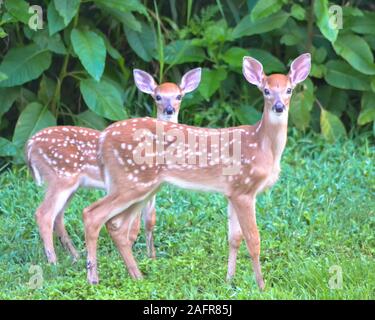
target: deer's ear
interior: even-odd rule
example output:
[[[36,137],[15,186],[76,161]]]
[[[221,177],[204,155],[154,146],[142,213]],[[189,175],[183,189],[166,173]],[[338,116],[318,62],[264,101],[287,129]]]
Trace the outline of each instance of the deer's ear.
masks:
[[[242,71],[244,76],[248,82],[255,85],[261,88],[265,75],[263,71],[263,67],[261,63],[257,60],[251,57],[247,56],[246,55],[243,59],[243,67]]]
[[[185,94],[194,91],[198,86],[201,80],[201,68],[196,68],[191,70],[184,74],[181,80],[180,87],[184,95]]]
[[[134,69],[133,72],[134,80],[136,85],[139,90],[145,93],[152,94],[153,94],[155,89],[157,85],[155,81],[151,75],[144,71],[138,69]]]
[[[292,62],[289,73],[289,78],[293,86],[295,86],[299,83],[305,80],[309,74],[311,67],[311,57],[310,53],[304,53],[298,57]]]

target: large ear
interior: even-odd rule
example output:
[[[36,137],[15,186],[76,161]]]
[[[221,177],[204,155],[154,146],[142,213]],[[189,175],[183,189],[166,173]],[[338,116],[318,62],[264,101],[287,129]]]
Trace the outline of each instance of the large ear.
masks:
[[[181,80],[180,87],[180,88],[184,94],[191,92],[197,88],[201,80],[201,68],[196,68],[191,70],[184,74]]]
[[[138,69],[134,69],[133,72],[135,83],[138,89],[144,93],[153,94],[155,89],[157,85],[155,81],[151,75],[144,71]]]
[[[298,57],[292,62],[289,73],[289,78],[293,86],[294,86],[301,82],[305,80],[309,74],[311,67],[311,57],[310,53],[304,53]]]
[[[263,82],[263,79],[265,75],[263,71],[263,67],[261,63],[257,60],[251,57],[247,56],[243,57],[243,67],[242,71],[244,76],[248,82],[255,85],[259,87],[261,87]]]

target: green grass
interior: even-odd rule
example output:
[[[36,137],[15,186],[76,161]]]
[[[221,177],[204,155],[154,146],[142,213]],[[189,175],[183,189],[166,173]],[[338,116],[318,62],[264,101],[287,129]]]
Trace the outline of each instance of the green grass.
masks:
[[[157,260],[152,261],[147,258],[143,230],[133,250],[146,279],[138,282],[130,279],[119,255],[104,228],[101,232],[98,251],[100,284],[92,287],[86,283],[84,238],[81,215],[82,209],[101,196],[99,191],[82,190],[77,194],[66,213],[67,228],[82,256],[78,263],[72,264],[70,259],[56,240],[56,246],[59,258],[58,266],[49,266],[46,262],[34,218],[34,212],[43,195],[43,190],[35,186],[25,168],[6,172],[0,176],[0,299],[7,299],[191,299],[375,299],[374,232],[375,228],[375,175],[374,162],[375,150],[365,138],[329,145],[316,138],[306,138],[295,140],[290,138],[282,162],[282,176],[273,188],[258,197],[257,206],[257,218],[262,241],[261,261],[266,284],[266,292],[260,293],[257,289],[245,245],[242,244],[238,259],[238,268],[233,284],[227,284],[225,280],[228,250],[226,201],[219,194],[207,194],[180,190],[165,185],[157,198],[157,217],[156,238]],[[32,289],[27,285],[30,278],[29,269],[31,265],[38,265],[43,269],[44,282],[42,289]],[[341,289],[329,289],[328,282],[331,276],[329,268],[335,265],[342,267],[343,285]]]

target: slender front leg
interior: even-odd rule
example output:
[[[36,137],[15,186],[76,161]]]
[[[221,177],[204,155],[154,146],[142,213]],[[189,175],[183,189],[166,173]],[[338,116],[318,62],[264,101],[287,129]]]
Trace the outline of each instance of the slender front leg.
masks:
[[[156,212],[155,208],[156,200],[155,202],[156,197],[154,196],[147,204],[142,211],[142,213],[144,221],[146,237],[147,254],[151,259],[155,259],[156,257],[156,250],[155,252],[153,233],[156,222]]]
[[[264,289],[264,283],[261,271],[260,260],[260,241],[258,229],[256,224],[255,201],[255,196],[251,195],[241,195],[239,196],[230,198],[230,201],[234,208],[237,215],[238,221],[240,225],[244,239],[245,239],[249,254],[252,260],[253,269],[255,274],[257,283],[261,291]]]
[[[229,251],[228,264],[227,277],[227,281],[231,281],[231,280],[235,274],[236,268],[236,264],[237,254],[241,243],[243,238],[242,232],[238,220],[237,215],[234,209],[232,204],[228,201],[228,231]]]

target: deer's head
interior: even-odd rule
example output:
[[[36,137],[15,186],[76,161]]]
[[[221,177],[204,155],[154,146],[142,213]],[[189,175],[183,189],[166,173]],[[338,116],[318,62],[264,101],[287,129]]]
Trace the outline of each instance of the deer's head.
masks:
[[[289,105],[293,90],[298,83],[300,83],[306,79],[310,71],[311,65],[311,57],[309,53],[304,53],[298,57],[292,62],[289,73],[287,75],[279,74],[265,75],[262,64],[257,60],[246,55],[243,59],[243,74],[249,83],[256,85],[262,92],[265,100],[265,108],[264,112],[268,112],[273,119],[279,119],[274,116],[280,117],[280,120],[287,119],[287,115],[289,110]]]
[[[159,85],[157,84],[151,75],[144,71],[135,68],[133,72],[134,75],[135,83],[139,90],[152,96],[157,106],[157,119],[177,122],[178,116],[182,99],[186,93],[191,92],[197,88],[201,79],[201,68],[196,68],[184,74],[179,85],[170,82],[166,82]]]

